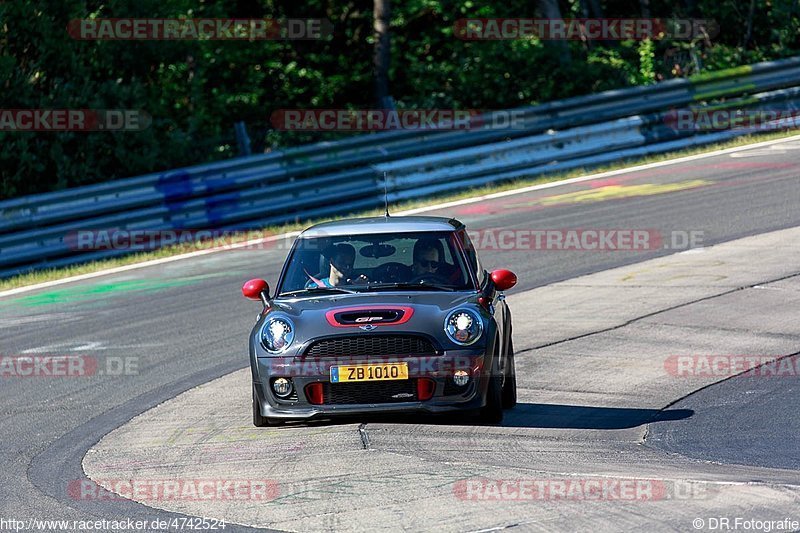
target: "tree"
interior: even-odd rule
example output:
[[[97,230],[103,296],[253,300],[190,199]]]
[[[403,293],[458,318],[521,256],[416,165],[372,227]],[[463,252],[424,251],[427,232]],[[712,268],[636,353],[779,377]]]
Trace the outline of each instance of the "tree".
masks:
[[[544,18],[551,20],[562,20],[563,17],[557,0],[538,0],[538,8]],[[550,40],[546,42],[558,53],[560,63],[567,65],[570,64],[572,59],[568,43],[560,40],[556,41]]]
[[[375,35],[374,56],[373,60],[375,73],[375,98],[378,108],[388,109],[393,107],[390,96],[389,85],[389,71],[391,55],[391,39],[389,26],[391,15],[391,0],[374,0],[373,19]]]

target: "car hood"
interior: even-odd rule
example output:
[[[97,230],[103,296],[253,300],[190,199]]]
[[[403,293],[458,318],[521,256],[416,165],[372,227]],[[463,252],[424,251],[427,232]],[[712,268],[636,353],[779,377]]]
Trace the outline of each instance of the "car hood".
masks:
[[[291,314],[299,312],[327,311],[341,307],[388,305],[409,306],[431,306],[444,310],[468,302],[477,303],[477,293],[473,291],[458,292],[436,291],[377,291],[366,293],[328,295],[310,298],[294,299],[274,299],[275,308]]]

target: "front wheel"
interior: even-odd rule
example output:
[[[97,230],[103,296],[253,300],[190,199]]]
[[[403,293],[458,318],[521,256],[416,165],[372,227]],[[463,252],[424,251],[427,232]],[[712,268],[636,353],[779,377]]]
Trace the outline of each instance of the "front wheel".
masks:
[[[499,370],[498,357],[497,354],[493,360],[486,397],[486,405],[479,411],[479,421],[486,423],[500,423],[503,419],[503,397],[502,376]]]
[[[502,405],[504,409],[510,409],[516,406],[517,400],[517,388],[513,342],[510,338],[509,341],[507,359],[507,371],[502,393]]]

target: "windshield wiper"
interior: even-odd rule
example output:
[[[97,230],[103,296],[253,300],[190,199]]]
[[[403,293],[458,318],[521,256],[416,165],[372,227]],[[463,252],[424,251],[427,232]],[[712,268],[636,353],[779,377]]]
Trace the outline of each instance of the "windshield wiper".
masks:
[[[289,296],[307,293],[320,293],[325,292],[354,294],[358,292],[353,290],[346,289],[339,287],[315,287],[317,286],[281,293],[280,296]]]
[[[367,290],[380,289],[400,289],[423,290],[436,290],[452,292],[456,289],[449,287],[435,284],[425,283],[408,283],[398,282],[396,283],[382,283],[370,284],[364,288]]]

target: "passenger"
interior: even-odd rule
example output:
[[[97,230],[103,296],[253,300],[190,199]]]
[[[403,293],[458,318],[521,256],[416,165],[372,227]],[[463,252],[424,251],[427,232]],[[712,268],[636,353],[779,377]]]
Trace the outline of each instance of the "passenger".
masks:
[[[316,287],[332,287],[359,282],[364,283],[368,281],[367,276],[361,275],[354,280],[349,279],[352,273],[355,257],[355,249],[352,245],[341,243],[333,246],[333,251],[329,259],[329,276],[319,279],[315,278],[309,275],[310,279],[305,288]]]

